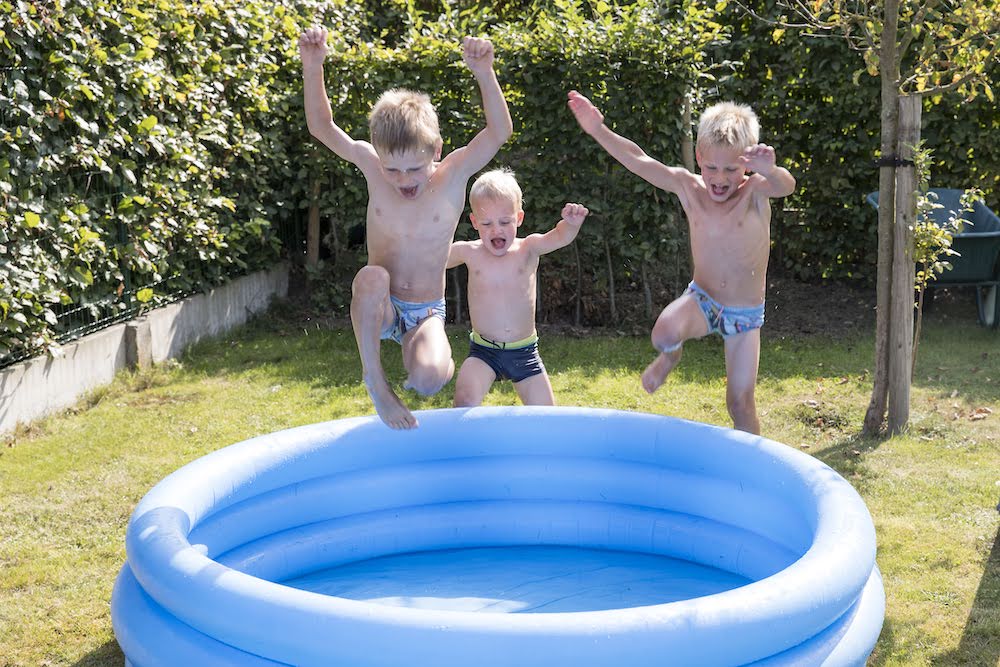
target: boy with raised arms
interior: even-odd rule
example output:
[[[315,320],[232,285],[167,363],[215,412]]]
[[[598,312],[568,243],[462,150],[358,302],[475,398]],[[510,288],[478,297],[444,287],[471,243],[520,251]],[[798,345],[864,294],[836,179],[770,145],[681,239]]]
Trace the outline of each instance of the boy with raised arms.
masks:
[[[641,375],[643,388],[651,394],[659,388],[680,359],[683,342],[717,332],[724,340],[727,377],[727,407],[735,428],[759,434],[760,426],[755,403],[755,389],[760,353],[760,328],[763,324],[767,266],[770,248],[769,225],[771,216],[770,199],[787,196],[795,190],[795,179],[785,168],[777,167],[774,148],[759,142],[759,122],[750,107],[724,102],[708,108],[699,120],[696,155],[700,176],[681,167],[667,166],[647,155],[639,146],[608,128],[600,111],[581,93],[570,91],[567,104],[582,128],[622,165],[651,184],[678,196],[689,222],[694,275],[686,291],[661,311],[650,336],[658,354]]]
[[[468,300],[472,325],[469,354],[460,369],[456,382],[454,403],[456,407],[479,406],[495,380],[511,380],[524,405],[554,405],[555,401],[550,381],[538,351],[538,338],[535,327],[536,273],[540,256],[566,246],[575,239],[589,210],[580,204],[568,203],[563,207],[561,220],[547,233],[518,238],[517,231],[523,220],[522,192],[513,173],[508,170],[494,170],[482,174],[474,183],[469,194],[472,224],[479,234],[479,240],[453,242],[447,268],[466,264],[468,271]]]
[[[445,266],[458,221],[464,210],[468,179],[484,167],[512,134],[512,120],[493,68],[493,47],[488,39],[465,38],[461,56],[478,82],[487,125],[466,145],[441,158],[442,145],[436,113],[427,95],[399,89],[386,91],[374,106],[369,117],[370,142],[352,139],[334,122],[324,82],[323,64],[326,54],[326,29],[313,27],[303,33],[299,41],[304,81],[305,112],[310,133],[343,159],[355,164],[366,178],[369,196],[366,221],[368,264],[357,273],[352,284],[351,319],[361,358],[364,384],[382,421],[396,430],[417,427],[417,420],[389,385],[381,361],[380,340],[388,338],[400,343],[407,376],[403,386],[426,396],[436,393],[450,380],[455,370],[445,329]]]

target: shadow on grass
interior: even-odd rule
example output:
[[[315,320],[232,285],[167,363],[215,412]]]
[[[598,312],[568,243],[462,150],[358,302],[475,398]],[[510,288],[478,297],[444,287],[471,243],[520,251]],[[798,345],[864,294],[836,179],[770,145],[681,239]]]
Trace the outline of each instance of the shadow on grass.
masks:
[[[1000,529],[998,529],[979,584],[968,619],[966,621],[961,639],[957,648],[934,659],[931,664],[943,666],[950,665],[1000,665],[1000,634],[997,627],[1000,623],[998,612],[1000,608]]]
[[[879,448],[887,439],[865,436],[858,433],[846,435],[830,445],[813,453],[814,456],[833,468],[846,479],[860,492],[865,491],[866,473],[865,456]]]
[[[77,661],[72,664],[72,667],[121,667],[124,663],[124,656],[116,640],[112,639],[89,653]]]
[[[867,662],[867,667],[878,667],[887,663],[889,658],[892,654],[891,648],[895,643],[895,637],[894,624],[891,619],[887,617],[884,621],[875,649]]]

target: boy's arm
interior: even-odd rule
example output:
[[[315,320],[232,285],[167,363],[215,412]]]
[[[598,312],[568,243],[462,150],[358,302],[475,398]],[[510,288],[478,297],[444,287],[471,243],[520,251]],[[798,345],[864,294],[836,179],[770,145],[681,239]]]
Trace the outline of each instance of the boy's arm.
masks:
[[[576,91],[570,91],[568,95],[568,105],[583,130],[590,135],[613,157],[629,170],[656,187],[675,193],[680,193],[684,178],[691,174],[687,170],[679,167],[669,167],[650,157],[634,142],[613,132],[603,122],[603,114],[585,97]]]
[[[747,169],[755,172],[755,188],[758,193],[769,198],[785,197],[793,193],[796,185],[795,179],[787,169],[776,166],[775,150],[770,146],[762,143],[748,148],[740,158]]]
[[[487,39],[467,37],[463,40],[463,59],[477,80],[482,99],[486,125],[465,147],[455,150],[447,156],[443,163],[453,164],[464,173],[470,176],[485,167],[512,134],[513,126],[509,110],[493,67],[494,52],[492,43]]]
[[[471,243],[466,241],[455,241],[451,243],[448,260],[446,265],[446,269],[454,268],[466,262],[467,253]]]
[[[578,234],[584,220],[589,213],[588,209],[581,204],[573,203],[567,203],[562,210],[561,219],[553,229],[544,234],[532,234],[524,239],[530,250],[540,255],[545,254],[566,246],[574,240]]]
[[[372,146],[366,142],[354,140],[333,121],[329,99],[325,89],[323,63],[327,52],[326,45],[327,31],[323,28],[313,27],[305,31],[298,40],[303,69],[304,106],[309,132],[340,157],[357,165],[364,171],[370,166],[374,165],[377,157]]]

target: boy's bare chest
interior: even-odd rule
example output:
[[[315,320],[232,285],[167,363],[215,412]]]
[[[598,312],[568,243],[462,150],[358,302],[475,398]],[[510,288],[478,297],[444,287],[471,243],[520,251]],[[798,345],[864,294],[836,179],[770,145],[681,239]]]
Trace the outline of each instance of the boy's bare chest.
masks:
[[[761,211],[753,205],[752,198],[748,196],[732,201],[719,204],[710,201],[707,205],[697,206],[689,214],[691,232],[693,237],[720,243],[727,241],[740,243],[767,235],[769,211]]]
[[[469,279],[475,286],[487,289],[510,289],[519,292],[533,283],[538,262],[537,257],[528,253],[508,253],[500,258],[491,255],[481,257],[479,261],[469,262]]]
[[[368,224],[368,233],[371,240],[380,239],[407,248],[414,249],[429,243],[438,243],[444,240],[451,242],[461,214],[461,208],[445,201],[433,206],[410,206],[401,208],[375,205],[369,207]]]

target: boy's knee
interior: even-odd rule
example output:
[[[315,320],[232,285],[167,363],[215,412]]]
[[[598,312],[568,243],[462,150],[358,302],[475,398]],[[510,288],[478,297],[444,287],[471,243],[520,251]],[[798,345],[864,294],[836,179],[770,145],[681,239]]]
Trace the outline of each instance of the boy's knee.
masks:
[[[754,387],[747,388],[749,389],[735,390],[727,391],[727,406],[731,415],[742,415],[756,412]]]
[[[448,382],[433,378],[415,378],[411,377],[407,382],[408,387],[423,396],[431,396],[437,394]]]
[[[454,407],[475,407],[481,404],[468,392],[467,392],[456,389],[454,400]]]
[[[388,272],[384,267],[368,265],[358,271],[352,283],[352,291],[355,295],[360,292],[388,291],[390,284],[390,277]]]
[[[669,354],[680,351],[684,342],[679,337],[668,331],[659,331],[655,327],[651,334],[651,342],[653,346],[657,351]]]
[[[411,389],[424,396],[430,396],[439,392],[450,380],[452,375],[452,371],[431,367],[424,367],[415,369],[410,374],[406,382],[406,386]]]

